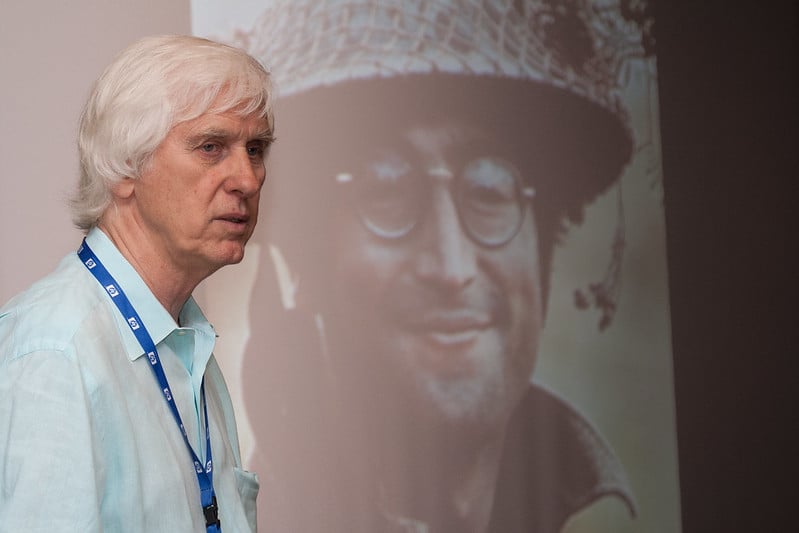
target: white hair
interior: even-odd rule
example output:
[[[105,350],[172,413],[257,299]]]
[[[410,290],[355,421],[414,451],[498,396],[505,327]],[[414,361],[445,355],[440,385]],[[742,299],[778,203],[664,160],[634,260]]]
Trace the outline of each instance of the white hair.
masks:
[[[97,80],[81,116],[78,139],[80,162],[80,176],[77,190],[71,202],[73,221],[78,228],[87,231],[94,226],[111,202],[111,189],[114,184],[126,178],[134,179],[141,175],[155,150],[175,125],[209,113],[220,113],[233,110],[242,116],[257,115],[267,120],[270,132],[274,129],[270,75],[258,61],[240,49],[193,36],[157,36],[142,39],[122,51]]]

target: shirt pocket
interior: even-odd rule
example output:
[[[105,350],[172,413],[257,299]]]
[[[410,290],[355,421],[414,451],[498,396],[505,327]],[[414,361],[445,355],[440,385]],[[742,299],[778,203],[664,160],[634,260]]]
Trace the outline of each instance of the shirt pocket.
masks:
[[[259,481],[256,473],[247,471],[237,467],[233,468],[236,486],[239,494],[251,532],[256,532],[256,500],[259,490]]]

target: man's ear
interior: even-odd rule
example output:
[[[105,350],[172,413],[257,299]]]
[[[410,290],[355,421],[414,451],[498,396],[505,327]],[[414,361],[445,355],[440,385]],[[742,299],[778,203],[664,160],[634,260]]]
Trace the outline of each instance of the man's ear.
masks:
[[[119,199],[128,199],[133,195],[135,187],[135,179],[126,177],[112,185],[111,189],[111,193],[114,198]]]

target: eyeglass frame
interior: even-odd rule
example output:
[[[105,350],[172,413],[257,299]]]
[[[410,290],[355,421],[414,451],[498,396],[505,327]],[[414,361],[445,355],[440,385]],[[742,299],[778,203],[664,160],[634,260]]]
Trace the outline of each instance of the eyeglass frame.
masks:
[[[519,172],[514,165],[501,158],[485,157],[478,157],[470,160],[461,168],[466,169],[470,164],[483,159],[497,159],[501,161],[512,169],[511,175],[514,181],[514,194],[515,202],[519,207],[519,214],[518,219],[506,236],[495,241],[484,239],[478,236],[466,221],[461,203],[458,185],[464,181],[463,172],[452,174],[448,169],[440,168],[428,169],[427,174],[433,176],[438,175],[453,179],[448,189],[453,201],[459,224],[461,229],[473,243],[487,249],[495,249],[503,247],[513,240],[520,230],[523,224],[528,205],[536,196],[536,189],[529,185],[525,185]],[[397,231],[385,230],[368,217],[359,206],[355,205],[354,209],[361,223],[369,233],[383,240],[389,241],[398,241],[408,236],[420,225],[429,209],[420,209],[407,227]],[[335,183],[342,185],[357,185],[358,179],[350,172],[341,172],[335,175]],[[354,199],[354,194],[350,203],[356,203]]]

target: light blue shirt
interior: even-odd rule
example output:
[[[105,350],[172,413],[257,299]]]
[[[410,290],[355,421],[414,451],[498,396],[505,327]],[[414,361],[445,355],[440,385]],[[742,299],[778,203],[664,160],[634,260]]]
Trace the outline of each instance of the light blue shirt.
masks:
[[[55,271],[0,308],[0,533],[65,532],[205,532],[205,524],[193,462],[142,349],[131,330],[102,287],[73,253],[63,259]],[[259,484],[255,475],[242,470],[236,427],[230,396],[213,354],[216,334],[192,298],[184,305],[177,324],[104,233],[95,227],[87,236],[87,243],[123,289],[153,338],[191,444],[200,458],[206,457],[200,388],[204,376],[214,467],[213,479],[224,533],[255,531],[255,501]]]

